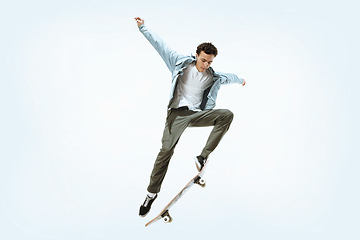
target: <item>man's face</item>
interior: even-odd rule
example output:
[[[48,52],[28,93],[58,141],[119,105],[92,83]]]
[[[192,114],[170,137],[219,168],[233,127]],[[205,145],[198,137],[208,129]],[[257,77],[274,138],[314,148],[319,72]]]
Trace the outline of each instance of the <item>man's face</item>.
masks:
[[[199,72],[203,72],[209,68],[215,57],[215,55],[211,54],[207,54],[203,51],[201,51],[199,55],[197,53],[196,56],[197,60],[196,63],[196,67]]]

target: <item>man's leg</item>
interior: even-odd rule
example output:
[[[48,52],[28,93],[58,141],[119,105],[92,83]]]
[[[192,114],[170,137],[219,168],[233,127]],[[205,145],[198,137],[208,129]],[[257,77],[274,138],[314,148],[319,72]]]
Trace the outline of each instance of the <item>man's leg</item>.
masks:
[[[149,193],[159,193],[160,189],[168,168],[169,162],[174,152],[174,149],[179,140],[180,137],[184,131],[190,124],[190,116],[194,114],[195,112],[187,110],[182,110],[178,111],[173,109],[168,116],[163,134],[162,143],[162,147],[155,161],[153,169],[151,175],[150,179],[150,183],[147,189]]]
[[[146,216],[150,210],[152,204],[156,198],[158,193],[160,189],[168,168],[169,162],[173,154],[176,145],[181,135],[186,128],[189,124],[190,120],[189,115],[193,114],[194,112],[182,109],[181,111],[177,110],[173,110],[169,111],[166,122],[162,140],[162,147],[156,159],[151,175],[150,179],[150,183],[147,189],[149,193],[148,194],[144,202],[140,207],[139,214],[142,218]]]
[[[209,155],[217,146],[222,138],[228,130],[233,119],[233,114],[230,110],[224,109],[213,109],[211,110],[207,110],[196,113],[191,116],[192,120],[190,126],[191,127],[197,127],[214,126],[214,127],[209,136],[207,142],[200,155],[205,159],[207,159]]]

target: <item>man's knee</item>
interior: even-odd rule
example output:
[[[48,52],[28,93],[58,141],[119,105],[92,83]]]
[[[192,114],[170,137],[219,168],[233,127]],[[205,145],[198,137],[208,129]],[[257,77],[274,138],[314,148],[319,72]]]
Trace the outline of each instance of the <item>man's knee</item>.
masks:
[[[232,122],[232,121],[234,117],[234,116],[233,112],[227,109],[222,109],[222,115],[224,119],[225,120],[231,122]]]

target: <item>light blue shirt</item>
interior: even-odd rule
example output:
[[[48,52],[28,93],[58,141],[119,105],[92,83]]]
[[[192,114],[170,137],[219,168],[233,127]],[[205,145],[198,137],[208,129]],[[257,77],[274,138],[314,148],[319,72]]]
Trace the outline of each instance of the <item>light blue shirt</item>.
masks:
[[[190,63],[196,61],[195,55],[187,56],[179,54],[169,47],[157,34],[152,31],[147,29],[144,24],[138,27],[140,31],[147,39],[157,51],[160,55],[164,61],[170,71],[172,75],[172,82],[171,86],[170,97],[168,107],[170,106],[173,100],[174,93],[179,75],[183,75],[183,70],[188,67]],[[213,83],[210,87],[210,91],[208,93],[204,98],[207,97],[207,101],[204,109],[213,109],[216,104],[217,95],[221,85],[224,84],[229,84],[236,83],[243,84],[244,80],[240,78],[234,74],[230,73],[225,73],[215,72],[210,66],[209,69],[213,77]]]

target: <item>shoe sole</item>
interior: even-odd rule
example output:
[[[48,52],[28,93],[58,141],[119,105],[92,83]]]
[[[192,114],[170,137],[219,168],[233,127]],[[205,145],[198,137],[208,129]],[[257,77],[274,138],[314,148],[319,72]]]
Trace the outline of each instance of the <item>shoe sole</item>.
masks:
[[[143,218],[147,216],[149,212],[144,215],[141,215],[139,214],[140,217]]]

